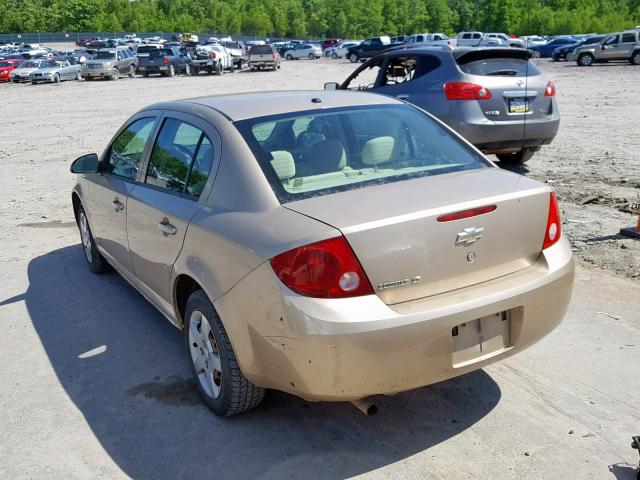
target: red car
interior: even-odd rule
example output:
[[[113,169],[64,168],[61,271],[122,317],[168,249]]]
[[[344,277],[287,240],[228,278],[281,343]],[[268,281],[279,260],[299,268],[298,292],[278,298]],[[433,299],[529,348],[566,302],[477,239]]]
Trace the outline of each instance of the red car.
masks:
[[[322,51],[326,50],[326,49],[331,47],[335,45],[341,41],[340,39],[327,39],[322,41],[321,46]]]
[[[14,69],[18,67],[20,63],[25,61],[21,59],[7,59],[5,60],[0,60],[0,82],[8,82],[10,79],[10,74]]]

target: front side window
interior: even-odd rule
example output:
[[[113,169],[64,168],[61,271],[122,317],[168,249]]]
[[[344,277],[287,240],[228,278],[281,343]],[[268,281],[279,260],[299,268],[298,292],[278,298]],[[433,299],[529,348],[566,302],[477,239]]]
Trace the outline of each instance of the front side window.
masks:
[[[210,141],[200,129],[185,122],[169,118],[164,121],[150,157],[145,183],[169,190],[181,194],[186,192],[193,196],[199,196],[206,182],[213,160],[213,149]]]
[[[617,44],[618,42],[619,37],[618,35],[614,35],[610,37],[603,43],[606,45],[610,45]]]
[[[145,146],[153,130],[155,123],[155,118],[143,118],[134,122],[121,132],[112,144],[109,153],[109,161],[107,167],[107,171],[112,174],[131,179],[135,179]]]
[[[234,123],[251,149],[281,203],[358,188],[457,171],[484,168],[487,164],[483,158],[419,110],[407,105],[382,105],[377,106],[339,108],[326,111],[301,112],[246,120]],[[264,137],[265,130],[270,132],[268,138]]]

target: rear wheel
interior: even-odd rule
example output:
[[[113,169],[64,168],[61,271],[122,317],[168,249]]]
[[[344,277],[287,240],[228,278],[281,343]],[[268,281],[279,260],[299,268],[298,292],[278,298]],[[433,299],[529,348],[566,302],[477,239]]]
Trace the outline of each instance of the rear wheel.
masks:
[[[221,76],[222,75],[224,74],[224,69],[221,63],[218,63],[216,69],[216,74]]]
[[[637,66],[640,66],[640,51],[637,51],[633,53],[631,59],[630,58],[630,63]]]
[[[175,69],[173,65],[169,65],[169,68],[167,74],[168,77],[174,77],[175,75]]]
[[[77,222],[80,234],[83,250],[90,270],[94,273],[103,273],[111,270],[110,266],[99,252],[95,244],[84,209],[80,206],[77,213]]]
[[[53,78],[53,83],[60,83],[60,78],[59,74],[56,73]]]
[[[134,65],[131,65],[128,74],[129,78],[135,78],[136,74],[136,70]]]
[[[263,399],[266,390],[251,383],[245,378],[240,369],[230,341],[222,323],[213,306],[203,290],[192,293],[186,304],[184,334],[186,347],[196,385],[204,403],[216,414],[222,416],[229,416],[244,412],[257,406]]]
[[[111,72],[110,79],[113,80],[118,80],[119,78],[119,73],[117,69],[113,69]]]
[[[594,61],[594,57],[592,54],[588,53],[583,53],[578,57],[577,62],[579,66],[590,66],[592,65]]]
[[[541,52],[537,50],[536,49],[533,53],[533,56],[536,58],[540,58],[541,56]]]
[[[315,58],[316,58],[314,54],[309,54],[308,57],[310,60],[315,60]]]
[[[229,69],[231,73],[234,73],[235,71],[235,63],[232,61],[230,65],[230,69]]]
[[[287,54],[289,55],[286,55],[286,59],[289,60],[293,60],[293,58],[291,54]]]
[[[332,60],[333,59],[337,59],[338,57],[336,53],[334,51],[331,55]]]
[[[524,148],[515,153],[503,154],[496,154],[496,156],[500,161],[502,163],[510,165],[520,165],[531,159],[536,151],[536,149],[530,148]]]

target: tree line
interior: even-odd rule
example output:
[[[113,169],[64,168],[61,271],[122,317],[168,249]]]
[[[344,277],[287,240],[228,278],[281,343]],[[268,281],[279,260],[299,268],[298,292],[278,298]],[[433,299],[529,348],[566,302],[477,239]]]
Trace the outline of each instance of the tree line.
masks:
[[[520,35],[539,34],[606,33],[640,25],[640,0],[0,0],[0,33],[96,31],[101,32],[204,32],[297,38],[363,38],[382,34],[395,35],[428,32],[441,32],[449,34],[465,30],[497,31]]]

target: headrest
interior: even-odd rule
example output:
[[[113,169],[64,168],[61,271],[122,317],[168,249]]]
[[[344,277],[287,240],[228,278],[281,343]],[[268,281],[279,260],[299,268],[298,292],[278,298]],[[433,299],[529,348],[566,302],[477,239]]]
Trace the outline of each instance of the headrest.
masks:
[[[374,138],[366,142],[362,150],[361,156],[361,160],[364,165],[374,165],[372,166],[383,164],[389,162],[391,158],[395,142],[393,137],[387,136]]]
[[[303,159],[307,166],[312,172],[312,174],[319,174],[340,171],[346,166],[346,154],[341,142],[335,139],[329,139],[318,142],[312,146],[310,151],[306,152]]]
[[[280,180],[287,180],[295,176],[295,163],[293,157],[290,152],[286,151],[274,151],[270,153],[272,157],[271,163],[272,167]]]

